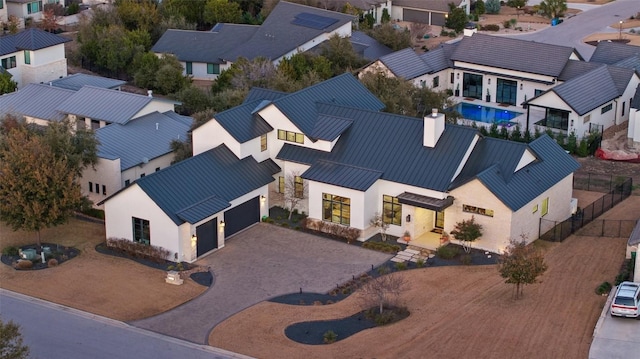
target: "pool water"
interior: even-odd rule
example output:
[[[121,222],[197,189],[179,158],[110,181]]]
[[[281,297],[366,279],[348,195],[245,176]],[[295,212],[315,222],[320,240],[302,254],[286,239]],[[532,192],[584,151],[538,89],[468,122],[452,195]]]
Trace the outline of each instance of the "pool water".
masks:
[[[459,112],[464,119],[482,122],[491,124],[494,123],[502,123],[509,122],[514,118],[522,114],[522,113],[474,104],[462,102],[453,107],[455,110]]]

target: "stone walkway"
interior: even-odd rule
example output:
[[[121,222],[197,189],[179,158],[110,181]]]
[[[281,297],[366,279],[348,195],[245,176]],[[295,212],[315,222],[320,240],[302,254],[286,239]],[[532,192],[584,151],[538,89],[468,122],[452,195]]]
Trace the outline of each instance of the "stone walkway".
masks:
[[[392,262],[417,262],[422,259],[425,263],[429,259],[435,256],[431,251],[426,249],[414,246],[408,246],[407,248],[397,253],[396,256],[391,259]]]

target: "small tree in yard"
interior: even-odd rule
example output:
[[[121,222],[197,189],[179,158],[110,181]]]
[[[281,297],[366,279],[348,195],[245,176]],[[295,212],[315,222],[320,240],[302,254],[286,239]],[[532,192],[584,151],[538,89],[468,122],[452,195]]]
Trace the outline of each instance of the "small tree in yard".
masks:
[[[483,226],[475,222],[475,218],[473,215],[470,220],[464,220],[456,224],[454,228],[450,233],[456,239],[462,242],[465,252],[468,253],[470,252],[472,242],[476,240],[482,236],[482,232]]]
[[[382,215],[380,213],[376,212],[374,216],[370,221],[370,225],[371,225],[379,229],[379,232],[381,236],[382,241],[386,241],[387,238],[386,233],[387,229],[388,229],[390,224],[385,222]]]
[[[396,305],[397,298],[402,294],[402,292],[408,289],[408,285],[403,276],[399,275],[383,275],[372,279],[371,279],[362,286],[361,291],[364,296],[361,297],[365,305],[369,308],[375,306],[379,306],[379,313],[382,314],[386,305],[388,307]]]
[[[29,346],[23,345],[23,340],[19,326],[12,321],[4,322],[0,319],[0,358],[5,359],[26,359],[29,355]]]
[[[542,253],[533,247],[526,244],[526,237],[523,235],[521,240],[512,239],[501,259],[498,269],[502,277],[506,278],[505,283],[511,284],[515,284],[515,290],[514,297],[517,299],[521,297],[524,285],[536,283],[537,277],[541,275],[546,271],[547,267]]]
[[[300,172],[294,171],[287,175],[284,180],[284,191],[282,195],[285,207],[289,210],[289,215],[288,219],[291,220],[293,212],[297,205],[302,201],[307,198],[308,192],[308,182],[304,181],[300,175]]]

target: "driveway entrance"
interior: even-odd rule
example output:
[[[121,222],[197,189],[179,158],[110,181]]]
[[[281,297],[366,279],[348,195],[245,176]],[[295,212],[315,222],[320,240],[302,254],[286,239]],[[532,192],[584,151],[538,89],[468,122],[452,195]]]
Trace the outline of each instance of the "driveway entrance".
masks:
[[[225,247],[197,261],[197,264],[210,267],[214,277],[214,285],[199,297],[174,309],[157,316],[130,323],[135,326],[204,345],[213,327],[232,315],[259,302],[281,295],[300,291],[309,292],[326,293],[339,284],[350,280],[353,275],[361,274],[390,259],[390,255],[365,249],[301,232],[263,223],[260,223],[227,239]]]

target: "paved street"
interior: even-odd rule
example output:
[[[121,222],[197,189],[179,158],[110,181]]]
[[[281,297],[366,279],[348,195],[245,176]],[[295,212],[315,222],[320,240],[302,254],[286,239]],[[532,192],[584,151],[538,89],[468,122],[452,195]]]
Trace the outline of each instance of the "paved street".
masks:
[[[581,13],[564,21],[562,24],[532,33],[527,34],[509,35],[522,39],[540,42],[575,47],[587,61],[591,56],[596,48],[581,41],[590,34],[604,32],[617,32],[617,30],[608,26],[621,20],[626,19],[640,11],[640,2],[637,0],[617,0]]]
[[[11,320],[20,325],[24,343],[30,347],[30,358],[103,359],[126,358],[149,359],[171,359],[178,358],[205,359],[248,358],[248,357],[208,346],[199,345],[136,328],[124,323],[8,291],[0,289],[0,316],[4,322]]]
[[[153,317],[130,323],[135,326],[198,343],[203,344],[207,342],[209,333],[215,325],[232,315],[259,302],[281,295],[297,292],[301,289],[306,292],[326,293],[339,284],[350,280],[352,276],[363,273],[391,258],[391,255],[362,248],[265,223],[261,223],[229,239],[224,248],[198,261],[199,265],[210,266],[215,278],[214,286],[198,297],[172,310]]]
[[[594,337],[589,354],[589,359],[618,359],[637,358],[640,352],[640,320],[627,318],[614,318],[610,316],[609,311],[610,302],[614,296],[610,295],[594,331]],[[615,287],[611,294],[615,293]]]

